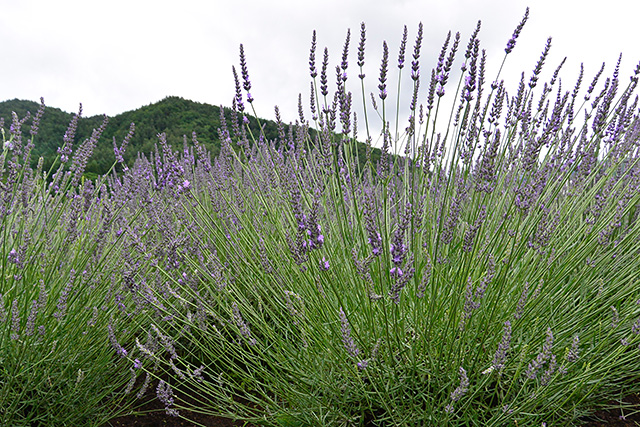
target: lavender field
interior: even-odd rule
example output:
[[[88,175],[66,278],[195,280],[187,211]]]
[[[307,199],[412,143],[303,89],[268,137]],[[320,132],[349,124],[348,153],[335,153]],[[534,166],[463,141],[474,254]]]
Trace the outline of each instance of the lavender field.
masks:
[[[146,391],[152,388],[170,416],[186,410],[271,426],[512,425],[569,425],[606,403],[640,391],[640,162],[640,111],[636,92],[640,63],[604,65],[595,76],[563,76],[560,63],[548,82],[539,81],[551,43],[549,38],[534,69],[521,76],[485,76],[487,57],[480,43],[480,22],[468,41],[449,32],[434,70],[421,70],[422,25],[413,41],[404,33],[397,62],[384,43],[379,76],[363,76],[367,31],[363,23],[357,40],[347,37],[341,57],[332,66],[327,51],[318,50],[314,31],[309,60],[310,94],[300,98],[299,117],[287,127],[276,108],[279,137],[271,141],[247,126],[260,115],[254,110],[247,55],[241,45],[232,121],[221,115],[220,154],[212,158],[194,134],[182,141],[170,141],[160,133],[156,152],[127,165],[122,156],[134,131],[115,145],[112,171],[94,181],[82,174],[108,120],[81,144],[74,144],[78,114],[62,136],[57,161],[50,170],[31,168],[30,150],[38,143],[38,123],[46,108],[3,124],[3,147],[0,162],[0,426],[99,426],[144,404]],[[506,43],[504,65],[527,19],[529,10]],[[401,77],[412,81],[412,93],[393,92]],[[398,124],[400,102],[410,105],[409,122]],[[379,161],[370,155],[376,140],[383,151]],[[507,93],[507,82],[520,81],[517,93]],[[458,81],[448,81],[456,66],[463,73]],[[450,97],[454,100],[451,111],[442,107]],[[356,96],[365,108],[356,111]],[[352,49],[356,65],[347,61]]]

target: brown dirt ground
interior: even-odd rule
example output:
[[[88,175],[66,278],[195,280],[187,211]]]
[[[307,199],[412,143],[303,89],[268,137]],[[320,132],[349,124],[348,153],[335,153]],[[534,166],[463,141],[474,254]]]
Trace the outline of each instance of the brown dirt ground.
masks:
[[[252,427],[250,425],[220,417],[204,415],[181,410],[182,415],[195,421],[200,424],[195,424],[182,418],[178,418],[166,415],[162,403],[155,399],[142,407],[140,411],[148,412],[143,415],[128,415],[113,420],[102,427],[154,427],[158,426],[167,427],[195,427],[199,425],[210,427]],[[624,412],[628,415],[623,418],[620,409],[596,412],[592,417],[584,420],[583,427],[591,427],[614,426],[619,427],[640,426],[640,394],[635,394],[624,399],[625,403],[633,406],[635,410]]]

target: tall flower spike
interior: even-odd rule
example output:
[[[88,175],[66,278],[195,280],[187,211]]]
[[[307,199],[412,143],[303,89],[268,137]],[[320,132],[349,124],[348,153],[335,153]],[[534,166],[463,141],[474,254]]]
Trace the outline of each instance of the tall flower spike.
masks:
[[[348,353],[353,357],[357,357],[359,353],[359,350],[356,344],[351,335],[351,328],[348,320],[341,306],[339,310],[339,315],[341,323],[341,331],[343,344]]]
[[[407,27],[405,24],[404,28],[403,35],[400,46],[398,60],[398,68],[401,69],[404,67],[405,57],[406,45],[408,33],[407,31]]]
[[[476,28],[472,34],[469,41],[466,52],[465,53],[465,63],[461,66],[461,70],[464,71],[466,70],[466,62],[471,57],[477,38],[477,36],[480,30],[481,26],[481,21],[478,21],[477,24]]]
[[[235,105],[237,109],[240,113],[244,112],[244,108],[243,99],[242,95],[240,82],[236,71],[235,66],[232,66],[232,71],[233,73],[236,92],[234,100],[235,100]]]
[[[413,56],[411,77],[416,82],[419,78],[419,59],[420,55],[421,45],[423,34],[423,25],[421,21],[419,24],[418,33],[414,47],[414,51]]]
[[[244,52],[243,44],[240,44],[240,60],[241,70],[243,81],[243,86],[247,94],[247,102],[252,103],[253,99],[250,93],[251,87],[246,60]]]
[[[527,7],[526,10],[525,14],[523,18],[514,31],[512,37],[508,40],[507,45],[505,49],[506,54],[509,54],[513,49],[515,47],[516,41],[523,27],[528,19],[529,13],[529,7]]]
[[[360,40],[358,48],[358,59],[357,64],[360,68],[360,73],[358,76],[361,80],[365,78],[365,74],[362,72],[362,68],[364,65],[365,41],[366,43],[366,32],[365,23],[362,21],[361,26]]]
[[[311,46],[309,59],[310,75],[314,79],[317,75],[317,71],[315,63],[316,41],[316,32],[314,29],[312,37],[312,42]]]
[[[328,49],[325,46],[323,60],[320,79],[321,85],[321,93],[324,97],[328,95],[328,84],[327,71],[329,59]]]
[[[387,74],[388,62],[388,57],[389,53],[388,48],[386,41],[383,41],[383,55],[382,62],[380,70],[380,74],[379,81],[380,83],[378,87],[380,91],[379,97],[384,100],[387,96],[386,85]]]
[[[31,136],[34,137],[37,135],[39,129],[39,125],[43,114],[45,109],[45,105],[43,96],[40,99],[40,106],[32,122],[31,128],[30,131]]]
[[[539,74],[541,73],[542,67],[550,49],[551,45],[552,38],[550,36],[547,40],[545,47],[542,53],[540,58],[537,63],[532,76],[529,83],[529,86],[532,90],[536,86]]]
[[[502,339],[494,356],[493,362],[493,366],[497,369],[503,369],[507,354],[510,348],[511,336],[511,323],[507,320],[504,324],[503,331],[503,335]]]
[[[459,368],[460,384],[450,395],[452,401],[455,402],[464,396],[468,390],[469,384],[469,380],[466,372],[462,366]]]
[[[350,39],[350,29],[348,29],[346,38],[343,50],[342,57],[341,68],[343,72],[343,81],[346,81],[346,71],[348,67],[348,54]]]

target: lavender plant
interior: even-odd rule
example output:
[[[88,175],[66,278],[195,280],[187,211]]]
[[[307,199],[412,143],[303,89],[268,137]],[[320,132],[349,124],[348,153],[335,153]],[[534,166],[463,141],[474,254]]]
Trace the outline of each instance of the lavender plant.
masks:
[[[84,167],[106,123],[94,131],[92,136],[73,150],[74,135],[80,113],[74,117],[64,137],[57,162],[50,171],[42,171],[42,157],[35,171],[30,166],[30,153],[35,143],[39,121],[45,110],[44,101],[31,123],[30,137],[25,138],[22,133],[28,118],[19,119],[15,114],[8,133],[3,127],[3,148],[0,158],[0,424],[15,426],[51,425],[100,425],[136,404],[135,396],[130,394],[136,384],[129,384],[136,350],[130,347],[139,330],[137,322],[142,316],[122,309],[131,297],[125,290],[121,259],[126,251],[125,238],[117,228],[136,218],[136,209],[113,188],[109,189],[103,179],[93,182],[83,178]]]
[[[640,67],[636,66],[626,87],[620,78],[621,60],[601,86],[601,69],[586,91],[582,91],[583,69],[569,91],[560,79],[561,64],[543,85],[542,72],[552,41],[548,39],[528,82],[523,74],[513,95],[499,74],[486,84],[486,52],[480,48],[480,23],[471,35],[461,64],[456,64],[457,51],[465,46],[461,34],[449,34],[431,73],[420,72],[421,25],[415,39],[411,66],[412,94],[391,99],[388,43],[384,42],[376,93],[366,93],[363,69],[367,30],[362,24],[358,48],[359,88],[365,103],[366,159],[359,163],[357,116],[348,77],[349,31],[335,75],[335,91],[330,93],[328,48],[319,67],[316,63],[317,38],[314,31],[310,56],[310,123],[300,96],[300,117],[286,129],[277,107],[278,139],[252,133],[248,123],[255,120],[246,49],[240,47],[240,78],[235,70],[236,92],[231,126],[221,118],[221,154],[211,161],[193,136],[196,156],[187,149],[177,156],[161,136],[162,151],[149,160],[142,157],[122,178],[122,186],[137,186],[149,237],[129,251],[153,259],[142,293],[149,303],[147,344],[135,341],[147,364],[145,379],[158,379],[157,394],[172,416],[184,408],[267,425],[484,425],[568,423],[593,410],[596,403],[639,390],[640,298],[637,287],[640,226],[638,221],[640,126],[636,89]],[[371,160],[371,110],[381,117],[382,156],[377,163]],[[506,45],[503,64],[514,48],[528,17],[528,10]],[[404,30],[398,64],[398,89],[409,38]],[[410,116],[404,132],[399,126],[400,106],[409,102]],[[445,94],[456,99],[449,113],[441,111]],[[462,70],[456,86],[449,83],[455,65]]]

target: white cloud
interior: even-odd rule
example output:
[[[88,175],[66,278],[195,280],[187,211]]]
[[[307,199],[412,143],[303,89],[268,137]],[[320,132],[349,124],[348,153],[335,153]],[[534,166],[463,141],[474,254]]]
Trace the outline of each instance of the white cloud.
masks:
[[[316,28],[318,36],[318,68],[322,59],[322,50],[326,45],[330,52],[330,85],[335,85],[335,65],[339,62],[347,28],[351,28],[350,83],[356,99],[360,99],[355,61],[361,21],[367,24],[366,82],[368,91],[376,90],[383,39],[389,43],[392,70],[395,65],[403,24],[408,26],[407,64],[412,50],[419,21],[425,25],[421,59],[422,93],[426,93],[427,79],[448,30],[462,32],[459,59],[478,18],[483,22],[480,38],[488,56],[488,82],[492,79],[503,57],[505,44],[524,12],[526,5],[522,0],[511,1],[337,0],[307,2],[298,0],[246,0],[241,2],[184,0],[180,2],[170,1],[113,0],[107,3],[75,0],[28,0],[4,5],[0,17],[0,36],[3,41],[3,82],[0,99],[18,98],[36,100],[43,95],[48,105],[74,112],[82,101],[86,115],[106,113],[113,115],[174,95],[206,103],[230,105],[234,90],[231,66],[238,64],[238,44],[244,43],[259,116],[272,118],[274,104],[280,105],[285,119],[290,122],[297,118],[297,95],[300,91],[306,104],[309,96],[308,57],[312,30]],[[543,78],[547,78],[564,56],[569,56],[562,76],[567,88],[576,81],[580,62],[585,62],[585,80],[590,80],[603,61],[607,61],[609,75],[620,50],[625,54],[621,75],[629,75],[640,58],[640,46],[635,41],[635,18],[626,1],[614,0],[591,8],[585,3],[542,0],[532,5],[530,18],[501,75],[515,87],[522,70],[528,78],[548,36],[555,37]],[[397,84],[393,72],[388,83],[391,90]],[[410,88],[404,94],[403,104],[409,104]],[[409,83],[409,71],[405,68],[403,82]]]

